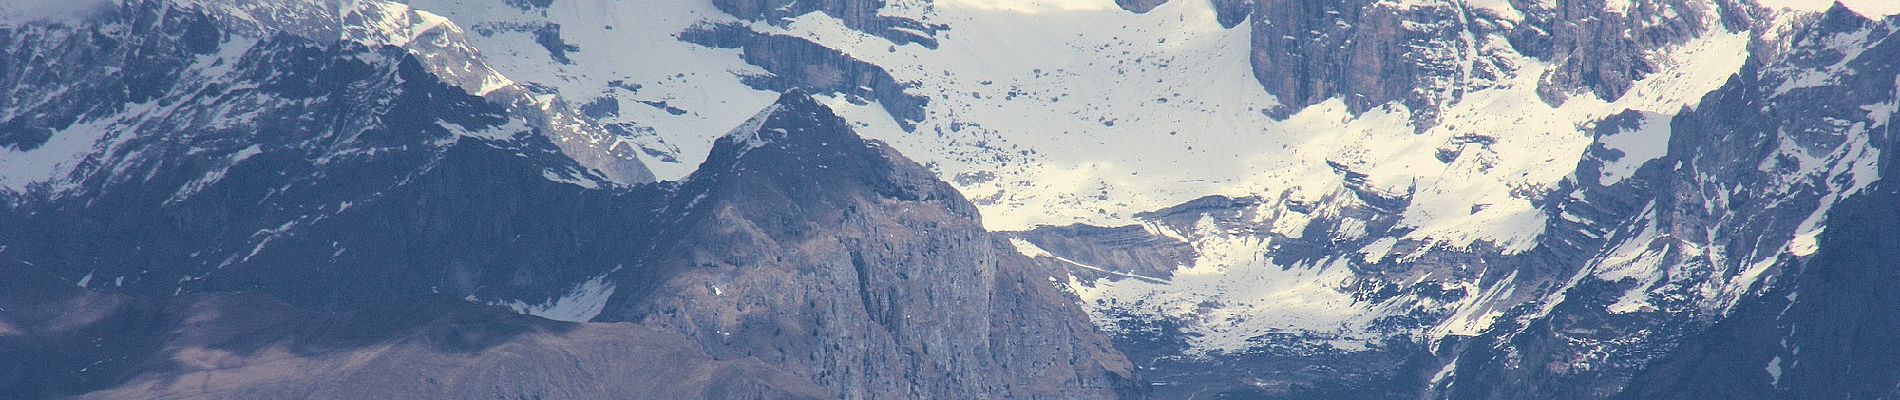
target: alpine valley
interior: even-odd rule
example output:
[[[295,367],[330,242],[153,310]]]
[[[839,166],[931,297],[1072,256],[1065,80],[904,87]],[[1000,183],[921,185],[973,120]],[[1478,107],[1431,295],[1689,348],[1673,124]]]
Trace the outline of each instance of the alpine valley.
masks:
[[[497,399],[1900,399],[1900,184],[1884,181],[1900,163],[1900,2],[1884,0],[1225,0],[0,0],[0,399],[492,398]]]

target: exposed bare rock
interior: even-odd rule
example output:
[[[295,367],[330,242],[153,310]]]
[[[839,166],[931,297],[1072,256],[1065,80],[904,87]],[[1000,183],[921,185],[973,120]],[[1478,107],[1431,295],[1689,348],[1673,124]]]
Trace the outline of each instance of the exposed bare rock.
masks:
[[[1115,280],[1126,278],[1165,280],[1176,270],[1192,264],[1195,257],[1193,248],[1182,240],[1165,236],[1136,225],[1107,228],[1078,224],[1060,227],[1045,226],[1015,235],[1031,244],[1052,254],[1068,255],[1054,264],[1054,268],[1066,270],[1088,282],[1100,277]]]
[[[848,27],[885,38],[899,44],[914,43],[934,48],[937,42],[933,36],[940,26],[929,26],[913,20],[878,14],[887,4],[882,0],[712,0],[713,4],[722,11],[741,19],[772,23],[812,12],[822,12],[840,20]]]
[[[1634,81],[1657,71],[1647,52],[1664,46],[1680,44],[1703,33],[1706,26],[1718,29],[1740,29],[1711,24],[1718,14],[1708,2],[1671,0],[1639,0],[1625,5],[1611,6],[1608,1],[1527,2],[1521,9],[1527,19],[1511,33],[1513,43],[1521,53],[1541,58],[1558,66],[1543,77],[1540,93],[1548,102],[1561,102],[1571,93],[1585,90],[1605,99],[1619,98]],[[1606,11],[1611,7],[1625,7],[1617,12]]]
[[[1504,10],[1480,7],[1465,1],[1390,2],[1361,0],[1330,2],[1255,0],[1250,13],[1230,11],[1239,1],[1217,2],[1223,24],[1251,14],[1255,78],[1283,102],[1283,113],[1337,97],[1356,113],[1395,102],[1417,113],[1421,122],[1433,123],[1437,109],[1462,97],[1464,93],[1487,87],[1521,67],[1510,60],[1524,55],[1556,65],[1544,75],[1540,91],[1549,102],[1560,103],[1573,93],[1591,93],[1603,99],[1619,98],[1632,82],[1654,72],[1651,52],[1687,41],[1715,29],[1745,29],[1746,7],[1725,2],[1720,10],[1705,2],[1677,0],[1644,0],[1614,4],[1598,0],[1572,1],[1513,1]],[[1492,35],[1503,37],[1508,43],[1492,45]],[[1714,22],[1722,15],[1732,15],[1721,23]]]
[[[1116,0],[1117,5],[1126,10],[1137,13],[1145,13],[1165,3],[1169,0]]]
[[[796,90],[717,144],[708,162],[679,188],[673,207],[679,220],[659,225],[655,253],[643,260],[638,269],[663,274],[652,290],[621,292],[603,320],[627,320],[686,334],[724,357],[757,357],[827,387],[839,398],[943,398],[954,397],[1111,398],[1131,381],[1131,368],[1052,281],[998,237],[982,230],[975,208],[947,184],[882,144],[860,139],[833,113]]]

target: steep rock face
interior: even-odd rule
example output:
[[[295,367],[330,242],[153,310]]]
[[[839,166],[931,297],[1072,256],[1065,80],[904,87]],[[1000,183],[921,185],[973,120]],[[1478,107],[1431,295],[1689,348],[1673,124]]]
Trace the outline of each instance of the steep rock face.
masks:
[[[758,32],[743,25],[725,24],[699,27],[680,33],[681,40],[711,47],[741,49],[744,61],[769,71],[770,75],[750,76],[743,79],[747,85],[759,89],[782,92],[796,90],[816,94],[830,94],[847,96],[855,103],[863,104],[874,100],[893,117],[901,128],[911,131],[925,116],[926,98],[906,93],[907,84],[896,80],[882,67],[859,60],[835,50],[802,38]]]
[[[1464,71],[1465,60],[1491,61],[1470,51],[1476,45],[1462,35],[1467,28],[1451,3],[1420,7],[1382,6],[1370,1],[1338,2],[1256,1],[1253,16],[1253,62],[1256,79],[1288,107],[1285,113],[1334,97],[1342,98],[1356,113],[1396,100],[1416,110],[1431,110],[1456,97],[1466,81],[1477,81],[1464,75],[1478,73],[1499,74],[1495,71]]]
[[[1894,365],[1894,337],[1900,337],[1900,323],[1887,311],[1896,306],[1893,294],[1900,279],[1893,268],[1900,215],[1893,207],[1897,198],[1889,183],[1882,182],[1869,189],[1867,193],[1844,202],[1829,214],[1836,221],[1820,236],[1815,257],[1793,263],[1779,285],[1767,288],[1706,331],[1686,338],[1681,345],[1638,374],[1620,398],[1665,399],[1731,398],[1735,399],[1848,398],[1892,398],[1900,384],[1900,366]]]
[[[1332,98],[1340,98],[1356,113],[1394,102],[1406,106],[1430,124],[1439,108],[1460,99],[1464,93],[1484,89],[1535,61],[1552,64],[1539,89],[1548,102],[1560,103],[1572,93],[1589,92],[1602,99],[1620,98],[1633,82],[1655,71],[1651,52],[1709,33],[1718,12],[1712,3],[1674,0],[1640,1],[1483,2],[1470,1],[1377,2],[1373,1],[1319,2],[1261,0],[1251,4],[1253,52],[1255,78],[1284,103],[1286,113]]]
[[[1722,12],[1741,12],[1742,4],[1696,1],[1660,0],[1627,1],[1607,0],[1527,3],[1522,10],[1525,20],[1509,32],[1512,43],[1521,53],[1559,65],[1543,77],[1540,92],[1548,101],[1561,102],[1571,93],[1587,91],[1600,98],[1611,99],[1622,96],[1633,82],[1657,71],[1648,53],[1710,32],[1709,28],[1741,30],[1746,26],[1723,21],[1715,24]]]
[[[815,381],[841,398],[955,397],[964,396],[1091,398],[1112,396],[1130,380],[1128,364],[1074,307],[1071,298],[1000,239],[981,229],[975,209],[954,190],[882,144],[858,139],[838,116],[801,93],[794,91],[719,142],[707,164],[679,186],[670,207],[674,221],[656,221],[656,242],[639,269],[669,273],[653,290],[620,291],[601,320],[627,320],[689,335],[719,355],[757,357]]]
[[[1427,115],[1468,91],[1481,88],[1520,67],[1518,57],[1530,57],[1559,66],[1546,74],[1542,91],[1548,101],[1561,102],[1574,93],[1587,92],[1605,99],[1620,97],[1634,81],[1655,71],[1650,52],[1700,36],[1712,20],[1721,19],[1732,29],[1743,29],[1759,11],[1747,3],[1666,0],[1545,2],[1463,1],[1386,2],[1369,1],[1329,2],[1222,0],[1213,3],[1222,26],[1233,27],[1251,15],[1254,70],[1258,81],[1285,103],[1284,114],[1337,96],[1358,113],[1394,101]],[[723,11],[741,19],[773,22],[812,12],[823,12],[841,20],[847,27],[883,36],[900,45],[930,38],[936,30],[890,29],[892,20],[923,26],[907,19],[876,15],[885,2],[722,0],[713,3]],[[1167,0],[1116,0],[1117,7],[1136,13],[1147,13]],[[917,32],[917,38],[895,37],[886,32]]]
[[[1017,247],[1034,246],[1030,252],[1072,255],[1078,258],[1061,260],[1055,268],[1067,270],[1074,276],[1087,280],[1098,278],[1117,279],[1121,278],[1166,279],[1176,270],[1190,264],[1194,256],[1194,249],[1184,241],[1154,234],[1151,228],[1139,225],[1105,228],[1077,224],[1063,227],[1044,227],[1017,234],[1013,241]],[[1102,265],[1116,270],[1104,270]]]
[[[1603,255],[1587,263],[1559,298],[1547,299],[1545,315],[1532,312],[1506,327],[1494,328],[1478,350],[1460,361],[1452,393],[1469,398],[1509,398],[1523,393],[1496,391],[1497,382],[1590,388],[1567,396],[1578,398],[1606,398],[1617,394],[1642,371],[1672,371],[1698,350],[1677,350],[1683,343],[1730,335],[1734,328],[1710,327],[1720,320],[1761,320],[1761,307],[1775,307],[1777,297],[1810,295],[1800,282],[1831,279],[1824,275],[1808,278],[1821,237],[1842,221],[1836,209],[1863,201],[1883,179],[1895,99],[1897,71],[1891,23],[1871,21],[1839,6],[1798,25],[1798,30],[1771,45],[1780,47],[1746,68],[1699,107],[1674,118],[1668,153],[1638,169],[1636,178],[1602,186],[1585,184],[1580,197],[1558,209],[1624,210],[1578,214],[1621,218],[1566,218],[1587,225],[1608,227]],[[1697,397],[1714,393],[1660,388],[1661,384],[1637,382],[1627,393],[1648,397]],[[1841,394],[1827,384],[1784,387],[1794,397],[1834,398]],[[1727,363],[1716,359],[1744,354],[1763,354],[1752,369],[1767,369],[1770,354],[1736,347],[1734,353],[1712,355],[1706,368]],[[1774,384],[1752,377],[1721,381],[1731,388]],[[1816,295],[1834,301],[1880,303],[1881,299]],[[1864,362],[1848,356],[1820,364]],[[1816,85],[1813,76],[1827,75],[1832,84]],[[1672,372],[1643,372],[1652,380]],[[1621,198],[1641,199],[1615,207]],[[1592,167],[1579,174],[1610,169]]]
[[[486,57],[470,43],[470,36],[459,25],[439,15],[390,1],[301,0],[288,2],[269,0],[175,0],[147,2],[156,4],[171,3],[189,11],[204,13],[219,21],[232,35],[253,37],[296,36],[316,43],[353,42],[368,46],[399,48],[420,61],[420,65],[443,82],[506,107],[510,113],[549,138],[564,154],[615,183],[634,184],[654,181],[653,173],[639,160],[635,145],[595,121],[581,117],[561,98],[535,85],[521,85],[491,68]],[[559,40],[559,25],[548,24],[535,29],[536,42],[546,47],[557,60],[565,60],[564,52],[574,50]]]
[[[1820,197],[1818,207],[1759,223],[1781,230],[1792,224],[1797,236],[1781,245],[1784,250],[1771,266],[1750,271],[1764,275],[1712,328],[1686,335],[1683,342],[1638,375],[1624,395],[1630,398],[1891,398],[1896,380],[1890,347],[1894,320],[1874,311],[1891,307],[1892,297],[1882,292],[1893,284],[1891,252],[1894,189],[1892,183],[1894,131],[1891,125],[1900,93],[1900,41],[1895,40],[1895,19],[1870,20],[1837,6],[1785,39],[1770,60],[1726,100],[1725,104],[1768,104],[1764,107],[1731,107],[1697,120],[1724,133],[1761,126],[1781,127],[1768,141],[1748,150],[1773,153],[1775,160],[1762,162],[1759,169],[1802,177],[1784,183],[1804,196],[1784,198],[1768,194],[1745,200],[1754,203],[1805,203],[1807,198]],[[1815,78],[1826,74],[1826,85]]]
[[[4,27],[7,55],[0,68],[4,68],[8,94],[0,105],[10,111],[0,123],[0,145],[19,151],[41,148],[57,132],[87,119],[97,119],[120,111],[132,104],[150,102],[163,95],[187,73],[190,58],[216,52],[224,38],[223,32],[205,14],[165,13],[163,3],[144,3],[116,13],[115,18],[124,22],[118,29],[89,29],[85,26],[42,24]],[[98,71],[81,66],[144,66],[127,71],[124,79],[94,79]],[[152,35],[134,36],[119,29],[140,29]],[[55,94],[66,94],[73,98],[97,100],[61,101]],[[145,51],[130,51],[142,44]],[[9,186],[17,186],[21,182],[9,182]]]

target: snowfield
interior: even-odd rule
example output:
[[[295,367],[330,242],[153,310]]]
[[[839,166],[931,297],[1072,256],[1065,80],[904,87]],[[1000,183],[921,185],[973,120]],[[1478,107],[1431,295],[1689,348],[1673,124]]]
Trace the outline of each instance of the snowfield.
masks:
[[[923,119],[907,132],[878,102],[839,96],[820,98],[868,135],[933,168],[980,206],[987,228],[1004,231],[1076,223],[1110,226],[1141,223],[1134,215],[1212,194],[1261,197],[1274,234],[1298,238],[1316,216],[1286,210],[1287,205],[1340,201],[1349,173],[1362,175],[1360,189],[1410,200],[1399,225],[1402,237],[1380,238],[1354,255],[1369,260],[1404,259],[1408,254],[1390,254],[1398,240],[1433,244],[1422,248],[1469,250],[1479,245],[1513,255],[1535,247],[1550,218],[1536,204],[1574,171],[1593,144],[1625,153],[1597,181],[1613,184],[1661,153],[1668,140],[1668,119],[1724,83],[1746,60],[1747,35],[1709,26],[1699,39],[1649,55],[1662,72],[1642,78],[1622,97],[1608,100],[1577,92],[1555,106],[1537,96],[1538,79],[1552,68],[1542,60],[1516,55],[1502,36],[1472,38],[1472,50],[1442,57],[1495,57],[1508,71],[1439,111],[1441,124],[1418,127],[1413,111],[1395,104],[1354,115],[1336,98],[1275,119],[1267,112],[1282,103],[1255,81],[1250,64],[1250,24],[1224,30],[1204,2],[1175,1],[1138,15],[1106,0],[892,2],[881,13],[946,27],[936,33],[937,47],[902,44],[849,28],[836,18],[815,12],[777,23],[738,21],[701,2],[630,4],[600,0],[557,1],[544,11],[451,0],[417,0],[420,9],[437,10],[476,33],[469,38],[503,76],[552,89],[573,105],[616,98],[621,114],[604,119],[638,126],[632,140],[653,151],[644,159],[661,179],[678,179],[691,171],[719,135],[740,124],[775,95],[746,87],[740,79],[768,73],[741,61],[741,50],[709,48],[679,41],[678,33],[703,24],[742,24],[756,32],[807,39],[887,70],[909,93],[929,99]],[[1201,317],[1200,348],[1235,351],[1263,332],[1286,330],[1344,335],[1379,315],[1374,304],[1353,304],[1340,289],[1352,276],[1342,265],[1270,265],[1260,238],[1211,236],[1194,244],[1201,257],[1168,281],[1075,282],[1089,302],[1143,302],[1158,314]],[[560,41],[577,49],[555,63],[534,36],[508,28],[558,23]],[[1440,333],[1469,332],[1488,326],[1485,300],[1471,299]],[[1592,132],[1595,122],[1629,110],[1644,116],[1639,129],[1599,138]],[[1348,220],[1333,235],[1342,240],[1373,239],[1368,232]],[[1510,297],[1504,287],[1477,287],[1466,289],[1496,298]],[[1506,2],[1487,2],[1497,15],[1514,15]],[[1212,311],[1196,309],[1209,298],[1221,305]]]

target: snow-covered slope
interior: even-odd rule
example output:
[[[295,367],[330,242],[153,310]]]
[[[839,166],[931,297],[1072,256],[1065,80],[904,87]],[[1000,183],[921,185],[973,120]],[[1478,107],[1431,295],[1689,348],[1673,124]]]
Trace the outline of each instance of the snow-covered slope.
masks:
[[[743,21],[696,2],[636,6],[575,1],[521,8],[482,3],[416,2],[487,33],[476,40],[508,75],[555,88],[576,103],[617,102],[625,120],[650,125],[658,139],[682,149],[673,156],[688,164],[710,139],[697,126],[733,126],[746,114],[726,112],[714,104],[748,104],[768,96],[741,83],[764,72],[744,61],[770,61],[775,48],[759,46],[729,50],[680,42],[683,32],[730,25],[754,35],[802,39],[880,69],[905,86],[904,93],[927,99],[921,118],[912,122],[865,95],[837,92],[828,101],[866,132],[926,162],[976,200],[993,230],[1080,222],[1106,225],[1138,222],[1134,215],[1212,194],[1259,197],[1259,222],[1272,223],[1266,237],[1372,243],[1360,252],[1369,260],[1406,257],[1391,245],[1406,240],[1399,249],[1522,253],[1536,246],[1550,216],[1542,206],[1598,140],[1591,126],[1610,116],[1630,111],[1668,116],[1694,104],[1742,67],[1748,35],[1706,17],[1691,39],[1642,53],[1661,72],[1637,78],[1620,97],[1602,99],[1585,90],[1560,102],[1545,101],[1543,79],[1564,66],[1519,53],[1505,31],[1472,30],[1449,57],[1468,60],[1453,87],[1473,87],[1436,110],[1434,124],[1398,102],[1358,113],[1340,99],[1279,115],[1282,103],[1255,82],[1252,24],[1224,28],[1216,8],[1193,2],[1173,2],[1136,15],[1105,1],[892,3],[881,13],[940,27],[932,45],[895,42],[821,11],[772,21]],[[1651,154],[1633,152],[1606,173],[1612,181]],[[1365,215],[1366,198],[1395,200],[1404,206]],[[1233,286],[1259,280],[1250,275],[1213,274],[1208,278]],[[560,53],[544,48],[548,24],[559,25]],[[1205,256],[1207,271],[1250,268]],[[1639,139],[1642,132],[1604,137],[1608,147]],[[1182,284],[1149,289],[1167,293],[1201,293]],[[659,102],[688,111],[676,114],[634,102]],[[1379,3],[1367,7],[1412,10],[1424,5]],[[1404,28],[1420,31],[1446,29],[1422,21]],[[1235,304],[1232,314],[1273,314]],[[1207,295],[1186,294],[1178,302],[1191,305]],[[1097,294],[1127,299],[1141,294]],[[802,83],[813,78],[777,76]],[[1251,295],[1263,290],[1226,289]]]
[[[86,27],[81,17],[109,18],[121,8],[177,7],[178,14],[199,12],[219,22],[225,32],[213,32],[201,27],[185,38],[195,47],[215,47],[213,51],[178,71],[203,84],[250,79],[240,64],[253,51],[250,47],[282,34],[320,43],[347,43],[371,48],[385,46],[403,49],[430,73],[470,93],[489,97],[493,101],[511,106],[517,120],[513,132],[532,128],[553,139],[569,156],[611,180],[622,183],[650,182],[653,176],[635,159],[598,142],[606,134],[598,127],[567,112],[556,98],[536,98],[484,64],[479,52],[465,43],[462,30],[442,17],[395,3],[375,1],[326,1],[292,2],[234,0],[207,0],[154,4],[141,2],[92,4],[84,14],[68,16],[64,23],[78,27],[51,25],[63,20],[42,21],[17,28],[18,33],[35,41],[17,44],[23,47],[57,44]],[[99,136],[116,130],[110,126],[134,123],[141,119],[162,116],[179,105],[138,104],[111,118],[94,112],[44,127],[24,125],[22,129],[63,129],[74,134],[40,133],[55,139],[54,148],[39,151],[30,146],[13,146],[5,157],[6,171],[0,182],[16,192],[28,184],[48,181],[71,172],[71,164],[103,144]],[[212,122],[230,127],[258,114],[260,110],[234,110]],[[34,67],[58,68],[60,60],[48,57]],[[511,132],[474,135],[504,141]],[[64,118],[65,116],[21,118],[20,123],[32,118]],[[59,126],[74,123],[84,124],[78,128]],[[39,101],[58,102],[55,95]],[[230,38],[203,36],[223,34]],[[160,27],[182,31],[188,28]],[[41,75],[24,75],[23,80]]]
[[[1312,17],[1275,14],[1270,2],[1164,2],[1135,14],[1107,1],[890,2],[877,15],[915,23],[924,41],[892,36],[855,17],[826,11],[827,1],[805,13],[729,14],[717,2],[630,6],[557,1],[542,8],[449,2],[416,3],[451,16],[526,28],[493,30],[480,45],[509,49],[503,71],[537,80],[581,104],[618,104],[607,118],[635,126],[657,161],[690,164],[713,139],[695,126],[736,126],[747,112],[718,113],[715,104],[755,104],[783,87],[811,88],[862,131],[927,164],[977,202],[991,230],[1024,230],[1047,224],[1138,225],[1152,236],[1188,244],[1195,253],[1164,275],[1019,236],[1016,249],[1083,277],[1066,283],[1093,308],[1099,324],[1130,336],[1147,321],[1171,321],[1190,355],[1247,355],[1267,348],[1321,344],[1350,353],[1393,351],[1397,342],[1450,343],[1468,337],[1510,338],[1521,323],[1565,312],[1572,291],[1614,291],[1604,315],[1667,315],[1687,330],[1724,311],[1771,271],[1776,248],[1809,255],[1828,205],[1873,179],[1871,145],[1852,145],[1825,152],[1777,150],[1800,168],[1747,179],[1747,191],[1805,199],[1725,211],[1694,241],[1668,226],[1686,218],[1643,195],[1662,186],[1683,141],[1717,134],[1676,120],[1781,51],[1777,41],[1800,30],[1825,8],[1709,1],[1513,3],[1499,2],[1340,2]],[[1358,47],[1282,49],[1262,32],[1261,21],[1312,25],[1314,35],[1363,39],[1376,55],[1323,59]],[[1793,72],[1785,90],[1831,85],[1844,71],[1822,67]],[[1322,69],[1401,64],[1366,75],[1301,72],[1274,64],[1288,59]],[[1845,184],[1819,193],[1786,184],[1806,177]],[[1736,172],[1719,168],[1684,182],[1738,181]],[[1442,382],[1476,379],[1438,359]],[[1749,222],[1785,213],[1804,215],[1799,224]],[[1759,245],[1738,246],[1730,229],[1761,236]],[[544,41],[549,24],[560,25],[558,47]],[[1833,39],[1841,49],[1860,46],[1851,35]],[[633,30],[616,21],[657,21]],[[1847,144],[1867,137],[1846,129]],[[1321,89],[1280,92],[1302,84]]]
[[[1613,396],[1645,365],[1746,302],[1783,287],[1806,258],[1829,251],[1819,244],[1832,208],[1877,183],[1895,94],[1892,58],[1884,58],[1888,27],[1840,7],[1822,13],[1769,15],[1741,31],[1704,36],[1678,48],[1690,60],[1726,59],[1728,63],[1697,72],[1694,62],[1671,61],[1579,126],[1585,138],[1561,164],[1526,167],[1523,172],[1564,171],[1543,195],[1531,199],[1523,242],[1481,240],[1466,248],[1415,225],[1425,196],[1392,196],[1347,186],[1353,195],[1291,204],[1317,212],[1279,213],[1269,197],[1201,200],[1138,218],[1156,236],[1180,238],[1200,251],[1169,283],[1121,279],[1076,282],[1077,292],[1094,303],[1102,322],[1133,342],[1152,343],[1157,334],[1183,337],[1184,354],[1207,362],[1171,361],[1181,373],[1167,379],[1202,380],[1207,366],[1249,362],[1262,370],[1296,359],[1333,368],[1376,368],[1359,361],[1322,358],[1312,354],[1385,353],[1401,362],[1431,365],[1428,392],[1452,398],[1519,397],[1598,398]],[[1701,73],[1700,86],[1672,86],[1694,96],[1653,104],[1653,82]],[[1415,385],[1348,379],[1352,387],[1409,391]],[[1497,221],[1459,219],[1460,230],[1497,229]],[[1525,134],[1519,126],[1477,126],[1500,137]],[[1213,281],[1199,274],[1209,264],[1232,268]],[[1475,141],[1462,152],[1443,152],[1455,166],[1471,154]],[[1289,216],[1321,218],[1292,220],[1308,229],[1277,231]],[[1314,383],[1313,377],[1273,376],[1272,382]],[[1463,124],[1454,104],[1441,126]],[[1474,204],[1451,215],[1483,215]],[[1243,391],[1286,392],[1231,383]],[[1352,178],[1376,183],[1378,172]],[[1313,302],[1274,303],[1280,296]],[[1331,289],[1317,293],[1297,281]],[[1407,348],[1407,343],[1430,344],[1426,350]],[[1235,247],[1252,258],[1229,257]],[[1540,144],[1560,149],[1555,136]],[[1300,344],[1330,346],[1318,353]],[[1235,372],[1236,381],[1261,378]],[[1466,96],[1466,101],[1484,98],[1480,90]],[[1195,389],[1221,386],[1195,381]]]
[[[0,105],[0,225],[0,259],[47,268],[59,276],[94,287],[161,295],[232,287],[277,288],[309,297],[282,296],[308,306],[339,307],[375,298],[344,295],[405,287],[395,291],[473,293],[478,285],[469,271],[498,266],[452,261],[458,257],[491,258],[458,248],[423,262],[461,264],[462,283],[389,280],[382,286],[356,283],[366,275],[419,272],[433,267],[387,268],[377,252],[405,246],[403,240],[373,239],[380,231],[406,240],[457,229],[453,225],[504,218],[514,212],[563,211],[523,209],[498,200],[484,205],[444,200],[468,197],[481,185],[446,185],[480,170],[482,184],[507,185],[512,196],[538,196],[584,188],[615,188],[610,172],[643,172],[635,163],[614,171],[588,167],[587,147],[561,147],[574,131],[557,130],[550,113],[510,104],[508,97],[475,97],[480,81],[453,80],[450,70],[478,71],[482,80],[500,80],[466,49],[448,47],[456,30],[438,17],[391,3],[353,2],[335,14],[299,13],[287,8],[224,8],[235,2],[130,1],[83,18],[0,27],[5,61],[0,67],[7,94]],[[512,285],[487,285],[483,297],[535,300],[560,296],[523,278]],[[374,221],[448,221],[429,229],[352,226],[358,217]],[[260,16],[268,11],[314,19],[307,25],[280,25]],[[394,209],[429,210],[437,216],[374,216]],[[325,29],[363,33],[338,38],[306,33]],[[527,261],[500,268],[535,270],[542,261]],[[522,246],[539,240],[515,237],[504,239]],[[485,207],[468,218],[447,215]],[[244,3],[288,7],[294,3]],[[592,277],[604,271],[571,271]]]
[[[417,1],[416,6],[445,14],[482,34],[473,39],[508,76],[553,88],[575,104],[616,104],[606,121],[625,121],[627,137],[660,155],[648,160],[663,179],[678,178],[713,139],[704,135],[734,125],[771,96],[740,83],[767,71],[745,63],[744,52],[764,53],[772,48],[716,49],[677,40],[691,27],[735,23],[759,34],[801,38],[880,68],[907,86],[903,92],[927,99],[921,121],[901,122],[876,101],[838,93],[829,102],[869,132],[930,164],[981,204],[991,228],[1009,230],[1047,224],[1132,222],[1133,213],[1166,207],[1209,194],[1286,196],[1310,201],[1343,181],[1328,160],[1367,176],[1372,188],[1400,193],[1416,189],[1420,206],[1408,212],[1408,225],[1421,228],[1417,234],[1465,245],[1479,239],[1522,246],[1535,236],[1536,210],[1527,202],[1569,172],[1544,165],[1573,165],[1591,139],[1584,125],[1629,108],[1670,114],[1712,89],[1741,65],[1744,36],[1706,25],[1709,34],[1691,43],[1659,49],[1653,55],[1671,73],[1643,78],[1637,94],[1612,100],[1586,97],[1554,107],[1538,100],[1539,79],[1556,66],[1515,54],[1503,33],[1477,34],[1465,43],[1482,56],[1501,59],[1501,76],[1441,111],[1447,124],[1418,126],[1413,111],[1394,106],[1356,115],[1339,103],[1323,103],[1279,119],[1270,115],[1281,103],[1257,84],[1250,63],[1251,26],[1223,28],[1214,8],[1192,2],[1173,2],[1142,14],[1129,13],[1106,1],[892,3],[881,12],[941,27],[933,46],[898,42],[848,27],[845,21],[817,12],[781,21],[739,21],[703,3],[632,4],[559,1],[542,8],[479,3]],[[548,26],[558,26],[559,60],[544,45]],[[1436,158],[1468,147],[1474,155],[1451,165]],[[1504,127],[1535,135],[1491,135]]]
[[[444,15],[473,32],[467,39],[482,51],[488,63],[518,82],[527,83],[538,92],[558,93],[570,106],[607,126],[619,143],[637,148],[639,157],[660,179],[675,180],[686,176],[707,155],[716,134],[732,128],[776,97],[776,93],[753,89],[741,83],[740,78],[765,72],[741,61],[736,50],[709,48],[681,41],[677,36],[697,24],[738,21],[702,1],[632,2],[597,0],[553,1],[542,7],[531,3],[476,0],[414,0],[410,5]]]

